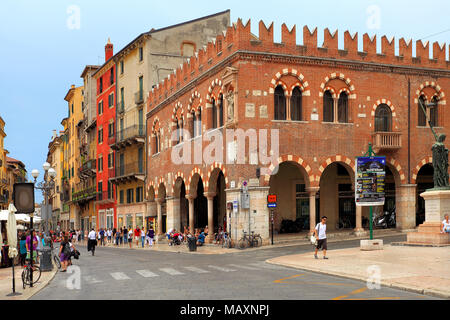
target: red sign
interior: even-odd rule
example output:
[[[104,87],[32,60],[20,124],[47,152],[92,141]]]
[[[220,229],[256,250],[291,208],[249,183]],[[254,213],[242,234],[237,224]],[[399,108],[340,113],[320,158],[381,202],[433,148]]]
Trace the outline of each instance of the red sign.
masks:
[[[276,203],[277,201],[277,196],[275,195],[268,195],[267,202],[270,203]]]

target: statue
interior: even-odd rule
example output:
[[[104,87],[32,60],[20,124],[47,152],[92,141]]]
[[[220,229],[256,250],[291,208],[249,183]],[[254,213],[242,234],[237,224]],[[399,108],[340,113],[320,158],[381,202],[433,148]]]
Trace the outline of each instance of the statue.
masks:
[[[432,146],[433,157],[434,181],[435,189],[450,189],[449,187],[448,160],[448,156],[449,150],[445,148],[444,143],[446,136],[445,134],[440,134],[437,139],[436,143]]]
[[[430,119],[429,119],[425,108],[420,100],[419,101],[420,105],[430,126],[430,128],[436,140],[432,148],[433,158],[434,178],[434,188],[431,190],[449,190],[450,188],[449,184],[448,163],[448,156],[449,150],[445,148],[444,142],[447,136],[444,134],[437,135],[434,129]]]
[[[227,122],[232,122],[234,119],[234,93],[233,91],[229,91],[226,97],[227,101]]]

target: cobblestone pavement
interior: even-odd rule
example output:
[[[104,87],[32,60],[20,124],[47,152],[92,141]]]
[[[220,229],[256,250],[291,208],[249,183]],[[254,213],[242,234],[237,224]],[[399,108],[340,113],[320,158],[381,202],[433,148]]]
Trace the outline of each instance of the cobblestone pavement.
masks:
[[[238,300],[261,299],[290,300],[309,299],[373,299],[435,299],[431,297],[383,287],[379,290],[368,290],[365,282],[314,273],[265,263],[267,259],[290,254],[310,252],[312,248],[309,244],[256,251],[242,251],[228,254],[212,255],[214,254],[203,255],[180,252],[167,252],[144,250],[120,250],[106,247],[98,248],[94,256],[89,255],[85,248],[81,246],[82,257],[74,263],[79,267],[79,273],[59,273],[47,287],[31,298],[34,299],[118,299],[122,300],[151,299],[162,299],[166,300],[181,299],[194,300],[199,299]],[[352,241],[330,243],[329,248],[331,256],[332,250],[359,246],[359,241]],[[402,241],[405,236],[385,238],[385,243],[392,241]],[[80,274],[79,284],[75,279]]]

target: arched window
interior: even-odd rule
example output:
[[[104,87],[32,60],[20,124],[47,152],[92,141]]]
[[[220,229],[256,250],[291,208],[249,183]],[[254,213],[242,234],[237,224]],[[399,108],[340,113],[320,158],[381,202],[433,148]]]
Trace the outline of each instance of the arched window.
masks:
[[[195,111],[193,111],[192,114],[192,128],[191,137],[196,137],[197,135],[197,117]]]
[[[202,134],[202,113],[201,109],[198,110],[197,121],[197,136],[201,136]]]
[[[217,108],[215,99],[212,99],[212,128],[217,128]]]
[[[302,119],[302,94],[301,90],[297,87],[295,87],[292,93],[291,101],[290,105],[291,109],[291,120],[297,121],[301,121]]]
[[[275,90],[274,97],[274,119],[277,120],[286,120],[286,100],[284,92],[282,86],[278,86]]]
[[[423,95],[419,97],[418,110],[418,126],[426,126],[426,117],[424,112],[424,108],[426,112],[426,101],[424,96]]]
[[[375,132],[391,132],[392,130],[392,114],[391,110],[389,106],[385,104],[380,104],[376,110],[375,117]]]
[[[338,102],[338,122],[343,123],[348,123],[348,96],[346,92],[341,92]]]
[[[224,95],[220,94],[219,99],[219,104],[218,108],[219,116],[219,127],[222,127],[223,125],[224,118],[223,115],[223,96]]]
[[[334,100],[330,91],[327,90],[324,94],[323,99],[323,122],[334,122]]]
[[[154,154],[158,154],[161,151],[160,146],[160,135],[159,131],[155,131],[157,132],[154,132],[155,137],[154,138],[154,145],[155,149]]]
[[[175,119],[176,125],[176,144],[178,144],[182,141],[181,140],[180,128],[178,119],[177,118]]]
[[[438,112],[439,108],[439,102],[437,96],[433,97],[432,102],[431,102],[433,106],[430,107],[430,121],[432,126],[435,127],[439,126]]]

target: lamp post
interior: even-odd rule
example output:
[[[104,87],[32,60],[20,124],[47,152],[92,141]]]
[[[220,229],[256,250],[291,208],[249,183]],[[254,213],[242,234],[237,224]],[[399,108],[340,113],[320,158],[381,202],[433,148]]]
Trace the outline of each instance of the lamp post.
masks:
[[[49,209],[49,198],[55,186],[54,180],[57,176],[57,172],[51,166],[48,162],[43,163],[43,168],[45,172],[43,181],[37,184],[37,179],[39,175],[39,171],[35,169],[31,172],[34,179],[35,189],[41,190],[44,197],[44,202],[45,206],[43,207],[45,214],[44,216],[45,220],[45,241],[46,245],[42,251],[41,271],[51,271],[53,267],[51,260],[51,248],[47,245],[51,244],[51,239],[49,234],[48,221],[52,212]]]

